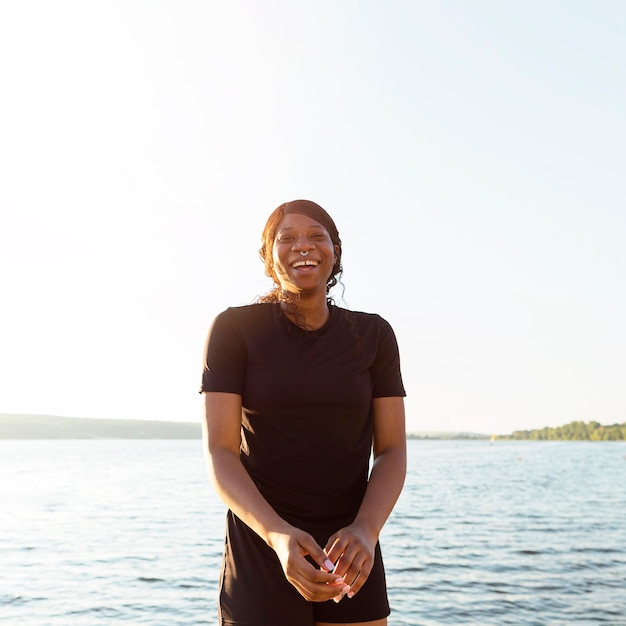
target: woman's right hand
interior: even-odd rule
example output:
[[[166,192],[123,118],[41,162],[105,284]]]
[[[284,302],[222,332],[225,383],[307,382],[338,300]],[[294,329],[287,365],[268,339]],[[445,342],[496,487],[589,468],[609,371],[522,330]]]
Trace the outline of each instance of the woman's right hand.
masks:
[[[271,532],[268,537],[268,542],[277,554],[287,579],[307,601],[316,602],[323,602],[347,594],[350,589],[342,577],[330,573],[335,566],[329,560],[326,554],[311,535],[300,529],[292,526],[284,530]],[[305,557],[309,556],[319,565],[320,569],[315,568]]]

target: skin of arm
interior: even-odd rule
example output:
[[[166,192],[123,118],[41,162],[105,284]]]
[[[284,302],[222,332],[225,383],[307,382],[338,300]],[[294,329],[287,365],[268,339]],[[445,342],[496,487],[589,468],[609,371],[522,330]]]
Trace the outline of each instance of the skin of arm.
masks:
[[[332,566],[326,554],[309,534],[289,524],[278,515],[260,493],[240,460],[242,399],[238,394],[210,392],[205,394],[205,419],[203,425],[204,446],[209,474],[218,494],[233,513],[254,531],[276,552],[288,581],[309,601],[326,601],[337,596],[343,592],[347,593],[347,587],[341,575],[328,573]],[[309,554],[321,569],[317,569],[304,558]]]
[[[372,569],[375,548],[379,535],[399,496],[403,486],[406,474],[406,439],[404,401],[400,396],[373,399],[374,431],[373,444],[374,460],[365,496],[353,523],[337,532],[329,538],[325,550],[330,560],[336,564],[334,572],[343,577],[347,584],[351,586],[348,597],[353,597],[363,585]]]

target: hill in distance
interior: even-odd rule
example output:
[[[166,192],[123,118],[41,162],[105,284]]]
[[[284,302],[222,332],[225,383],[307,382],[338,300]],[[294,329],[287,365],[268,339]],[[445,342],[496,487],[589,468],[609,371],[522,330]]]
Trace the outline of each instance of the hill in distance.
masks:
[[[41,415],[11,414],[0,414],[0,440],[5,439],[198,439],[202,436],[200,423],[115,419],[82,418]]]

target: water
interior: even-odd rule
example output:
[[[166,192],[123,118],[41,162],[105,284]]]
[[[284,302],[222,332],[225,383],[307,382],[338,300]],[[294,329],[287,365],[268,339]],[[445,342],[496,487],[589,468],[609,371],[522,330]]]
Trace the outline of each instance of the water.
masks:
[[[402,497],[382,536],[392,608],[390,626],[478,625],[626,625],[626,444],[615,443],[465,442],[409,442],[409,476]],[[4,441],[0,442],[0,622],[22,626],[73,626],[129,623],[156,626],[215,625],[217,581],[223,541],[224,510],[206,478],[200,441]]]

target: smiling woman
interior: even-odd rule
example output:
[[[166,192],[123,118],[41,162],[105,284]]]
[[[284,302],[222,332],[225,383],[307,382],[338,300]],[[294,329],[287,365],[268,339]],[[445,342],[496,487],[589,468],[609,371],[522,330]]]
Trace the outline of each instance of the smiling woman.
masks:
[[[319,223],[306,215],[293,213],[284,215],[273,246],[273,266],[284,293],[295,293],[301,296],[312,297],[320,290],[326,295],[328,278],[336,261],[338,246],[334,246],[327,230]]]
[[[328,294],[341,274],[342,245],[335,223],[325,210],[311,201],[299,200],[282,204],[270,215],[263,233],[261,252],[267,274],[274,280],[274,288],[256,304],[228,309],[216,317],[207,340],[201,391],[205,393],[205,446],[210,473],[219,494],[229,507],[226,544],[220,586],[219,612],[221,625],[276,626],[317,626],[345,623],[385,626],[389,612],[382,556],[377,538],[403,486],[406,462],[403,388],[396,340],[390,325],[378,315],[354,312],[335,306]],[[374,462],[369,473],[369,460],[373,450]]]
[[[322,252],[325,260],[332,254],[333,261],[330,267],[324,266],[323,271],[325,275],[325,292],[326,296],[337,283],[343,270],[341,265],[342,243],[335,223],[325,210],[314,202],[303,200],[298,200],[283,204],[274,210],[268,219],[262,235],[262,244],[260,255],[265,264],[266,275],[274,281],[274,287],[270,293],[260,299],[261,302],[276,302],[291,298],[303,292],[294,284],[295,292],[284,288],[281,276],[285,279],[288,275],[284,267],[290,263],[284,259],[285,255],[294,254],[298,262],[297,253],[304,257],[315,250],[317,258],[310,254],[319,263],[322,259]]]

